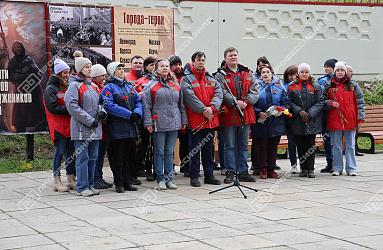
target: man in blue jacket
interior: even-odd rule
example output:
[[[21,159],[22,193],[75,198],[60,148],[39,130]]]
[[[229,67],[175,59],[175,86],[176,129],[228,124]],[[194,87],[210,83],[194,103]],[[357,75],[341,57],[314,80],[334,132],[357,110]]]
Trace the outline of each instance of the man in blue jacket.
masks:
[[[108,133],[110,141],[108,149],[108,157],[113,174],[116,192],[122,193],[126,190],[131,191],[137,191],[136,187],[132,186],[131,177],[131,172],[134,167],[135,160],[136,142],[137,135],[136,124],[141,118],[143,114],[143,110],[140,96],[135,90],[131,82],[125,81],[123,65],[117,62],[112,62],[107,67],[107,72],[111,75],[106,84],[102,92],[102,97],[104,101],[105,109],[108,114]]]

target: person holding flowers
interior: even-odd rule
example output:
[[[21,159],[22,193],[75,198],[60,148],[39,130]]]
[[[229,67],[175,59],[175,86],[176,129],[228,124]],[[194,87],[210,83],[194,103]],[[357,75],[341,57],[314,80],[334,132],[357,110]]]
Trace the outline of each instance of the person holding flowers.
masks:
[[[181,88],[170,72],[170,65],[168,59],[158,59],[155,65],[154,79],[145,86],[143,95],[144,113],[144,125],[153,136],[154,154],[154,158],[153,162],[158,185],[157,190],[178,189],[173,180],[174,174],[173,170],[174,148],[179,129],[186,129],[187,119]]]
[[[252,135],[256,150],[256,163],[260,170],[260,179],[273,178],[278,179],[280,177],[274,169],[276,162],[277,149],[281,136],[286,133],[285,119],[284,117],[289,114],[288,109],[288,97],[282,82],[277,78],[273,77],[272,73],[273,71],[270,65],[263,65],[260,69],[261,77],[258,82],[260,90],[260,94],[257,102],[254,106],[255,113],[259,118],[254,127]]]
[[[141,98],[133,87],[132,83],[125,80],[124,73],[124,65],[117,62],[113,62],[107,65],[107,72],[111,75],[106,84],[102,92],[102,97],[104,101],[105,109],[108,113],[108,133],[110,141],[108,149],[108,157],[111,169],[114,177],[115,189],[117,193],[123,193],[126,191],[135,191],[138,189],[132,185],[131,173],[134,166],[135,161],[136,141],[137,137],[136,124],[141,118],[143,113]]]
[[[183,93],[190,130],[189,131],[189,149],[197,149],[191,156],[189,163],[190,185],[198,188],[201,184],[198,179],[200,168],[200,151],[202,158],[202,163],[204,170],[204,183],[207,184],[217,185],[221,184],[220,180],[216,179],[213,174],[214,163],[213,158],[213,147],[214,129],[219,126],[219,111],[223,97],[222,90],[219,83],[205,70],[205,63],[206,57],[203,52],[197,51],[191,57],[192,63],[185,66],[184,75],[181,82],[181,86]],[[204,140],[205,138],[205,143],[200,147],[196,147]]]
[[[355,138],[356,130],[360,128],[365,118],[365,104],[363,94],[360,87],[355,81],[351,81],[347,74],[347,69],[344,62],[337,62],[334,69],[335,73],[330,82],[325,87],[324,93],[325,103],[328,110],[327,128],[330,132],[332,148],[334,176],[342,175],[343,169],[342,140],[342,134],[344,135],[346,150],[345,149],[346,163],[345,168],[347,175],[356,176],[357,168],[355,154]]]
[[[298,78],[288,85],[288,93],[290,101],[290,110],[294,116],[289,122],[289,131],[294,134],[294,139],[296,143],[300,162],[301,171],[299,175],[301,177],[315,178],[314,170],[315,158],[315,135],[321,133],[322,125],[322,110],[324,105],[324,101],[322,91],[320,85],[314,82],[314,80],[311,75],[311,71],[310,66],[306,63],[301,63],[298,67]]]

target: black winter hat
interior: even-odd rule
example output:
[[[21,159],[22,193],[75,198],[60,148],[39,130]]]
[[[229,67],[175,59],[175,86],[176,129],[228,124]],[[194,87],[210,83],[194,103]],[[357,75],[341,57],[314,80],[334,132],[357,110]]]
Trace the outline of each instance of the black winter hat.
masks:
[[[170,66],[172,66],[178,63],[180,63],[182,66],[182,61],[180,57],[178,56],[172,56],[171,58],[170,56],[169,63],[170,61]]]
[[[324,67],[328,66],[332,68],[335,68],[336,61],[337,62],[339,61],[335,59],[329,59],[324,62]]]

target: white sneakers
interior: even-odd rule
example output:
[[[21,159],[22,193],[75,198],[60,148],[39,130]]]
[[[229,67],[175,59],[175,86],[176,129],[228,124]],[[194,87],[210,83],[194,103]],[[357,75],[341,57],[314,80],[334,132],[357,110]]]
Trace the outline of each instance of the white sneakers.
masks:
[[[177,186],[172,181],[165,183],[165,181],[160,181],[157,186],[156,189],[160,191],[163,190],[168,190],[166,189],[175,190],[177,189]]]
[[[80,192],[75,193],[78,195],[76,196],[80,196],[89,197],[95,195],[99,195],[100,193],[100,191],[99,191],[93,187],[89,188],[91,189],[86,189]]]
[[[331,174],[334,176],[337,176],[342,175],[342,172],[340,171],[335,171]],[[351,171],[347,172],[347,175],[350,176],[356,176],[356,171]]]
[[[156,189],[161,191],[162,190],[167,190],[167,187],[164,181],[160,181],[158,184],[157,188]]]
[[[166,183],[166,187],[171,190],[176,190],[177,188],[178,187],[174,184],[175,183],[171,181]]]

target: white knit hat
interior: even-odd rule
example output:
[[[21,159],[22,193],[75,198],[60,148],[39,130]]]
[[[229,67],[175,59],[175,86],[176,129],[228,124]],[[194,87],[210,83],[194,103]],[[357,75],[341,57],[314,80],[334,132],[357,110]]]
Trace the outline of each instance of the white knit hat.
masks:
[[[114,75],[116,68],[120,66],[124,67],[124,64],[117,62],[112,62],[107,65],[107,70],[108,74],[113,75]]]
[[[304,70],[306,70],[311,73],[311,69],[309,65],[310,64],[305,63],[301,63],[300,65],[299,63],[298,69],[298,73],[299,73]]]
[[[106,70],[104,66],[100,64],[96,64],[91,67],[91,75],[92,79],[94,77],[105,75],[107,74]]]
[[[338,69],[342,69],[346,72],[347,72],[347,68],[345,63],[341,61],[338,61],[335,65],[334,71],[336,71]]]
[[[81,71],[87,64],[91,64],[92,66],[92,62],[87,58],[83,57],[76,57],[75,60],[75,68],[77,73],[80,73]]]
[[[57,75],[65,70],[66,70],[70,69],[69,65],[62,60],[58,58],[54,60],[54,73]]]

